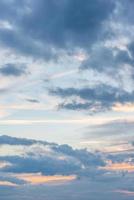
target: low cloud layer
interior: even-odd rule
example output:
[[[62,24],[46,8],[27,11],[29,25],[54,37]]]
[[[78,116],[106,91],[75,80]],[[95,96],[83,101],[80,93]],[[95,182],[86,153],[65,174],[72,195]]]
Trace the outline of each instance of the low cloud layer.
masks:
[[[1,151],[6,144],[7,151],[11,146],[12,150],[17,145],[20,150],[20,155],[16,156],[16,152],[14,150],[14,155],[9,155],[10,149],[5,156],[0,156],[0,194],[2,198],[7,200],[11,199],[15,199],[19,197],[25,199],[30,195],[31,200],[38,194],[39,199],[43,200],[43,198],[55,199],[64,198],[64,199],[69,198],[73,200],[83,198],[84,200],[91,199],[97,200],[98,198],[107,199],[110,194],[112,199],[116,199],[125,200],[125,198],[130,199],[129,193],[133,192],[133,188],[131,184],[133,179],[134,164],[133,153],[121,154],[120,153],[114,154],[109,154],[98,152],[92,153],[86,150],[82,150],[74,149],[67,145],[58,145],[58,144],[26,139],[13,138],[8,136],[0,136],[1,146]],[[131,168],[133,167],[133,170],[128,170]],[[1,165],[3,161],[5,164]]]
[[[3,162],[7,162],[11,164],[6,166],[2,168],[1,167],[1,171],[9,173],[41,173],[45,175],[69,175],[76,174],[76,175],[80,174],[83,169],[93,168],[93,167],[97,168],[99,166],[103,166],[105,165],[105,161],[101,158],[99,154],[98,155],[93,153],[91,153],[86,150],[75,150],[70,147],[71,146],[65,145],[60,145],[42,142],[41,141],[22,139],[14,138],[6,136],[1,136],[0,139],[0,144],[3,145],[9,145],[13,147],[14,146],[19,145],[23,146],[27,148],[22,151],[22,155],[13,155],[9,156],[8,154],[4,156],[0,156],[0,160]]]

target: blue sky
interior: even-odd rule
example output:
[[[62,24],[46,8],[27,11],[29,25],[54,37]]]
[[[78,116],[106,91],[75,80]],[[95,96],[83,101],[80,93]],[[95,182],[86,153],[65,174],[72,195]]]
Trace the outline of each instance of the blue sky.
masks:
[[[73,188],[89,184],[98,185],[103,182],[101,191],[92,196],[93,199],[99,199],[101,194],[103,200],[112,193],[114,199],[131,199],[134,195],[134,188],[130,187],[133,176],[134,166],[133,156],[134,148],[134,66],[134,16],[133,12],[134,4],[133,0],[58,0],[40,0],[36,1],[32,0],[1,0],[0,3],[0,144],[1,142],[0,151],[0,185],[6,187],[15,187],[15,193],[21,195],[21,191],[26,190],[27,184],[31,188],[29,192],[33,190],[33,185],[28,183],[33,183],[40,179],[44,183],[45,178],[51,179],[59,185],[57,186],[51,186],[57,196],[57,187],[59,186],[58,190],[63,187],[62,180],[67,186],[67,190],[74,190],[74,196],[69,197],[73,199],[81,199],[83,193],[79,193]],[[91,162],[85,164],[85,161],[81,160],[81,156],[92,157]],[[126,185],[119,186],[119,183],[123,176]],[[52,149],[53,142],[61,150]],[[21,137],[30,144],[22,144]],[[114,181],[113,188],[105,183],[111,183]],[[18,190],[15,185],[21,185],[22,189]],[[68,145],[63,152],[61,152],[64,148],[60,145]],[[84,188],[89,193],[93,193],[87,187]],[[7,200],[10,198],[3,195],[3,200]],[[48,141],[47,147],[42,141]],[[39,159],[43,155],[43,164]],[[40,168],[40,165],[46,165],[46,168]],[[104,194],[104,190],[108,190],[109,194]],[[50,192],[50,184],[48,187],[48,196]],[[91,199],[88,195],[82,198]],[[27,162],[34,164],[23,165]],[[96,178],[91,177],[92,172]],[[124,177],[124,171],[128,174]],[[89,179],[85,178],[88,173]],[[115,178],[118,173],[119,179]],[[88,152],[94,155],[87,155]],[[31,165],[35,166],[34,171]],[[51,169],[51,165],[56,166]],[[5,191],[10,190],[5,187]],[[80,177],[80,183],[77,181]],[[2,191],[0,187],[0,195]],[[41,196],[39,200],[43,200]],[[8,137],[1,135],[8,135]]]

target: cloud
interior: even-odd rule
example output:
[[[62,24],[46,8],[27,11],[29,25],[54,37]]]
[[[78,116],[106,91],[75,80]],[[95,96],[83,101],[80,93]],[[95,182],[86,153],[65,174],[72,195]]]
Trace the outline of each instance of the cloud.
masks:
[[[20,155],[8,155],[8,153],[3,156],[0,156],[0,161],[8,163],[8,165],[4,165],[0,170],[3,175],[6,174],[11,174],[15,176],[15,177],[19,179],[19,173],[21,178],[24,174],[34,174],[35,176],[39,173],[44,176],[54,176],[59,175],[66,176],[70,176],[72,175],[80,177],[88,177],[92,179],[98,178],[103,175],[109,171],[122,171],[125,169],[133,169],[134,160],[133,159],[133,152],[125,152],[121,153],[117,151],[116,154],[109,153],[93,152],[88,151],[85,149],[74,149],[68,145],[60,145],[53,143],[49,143],[42,141],[15,138],[7,136],[0,136],[1,145],[8,145],[14,148],[17,144],[21,151]],[[118,170],[115,169],[116,165]],[[8,146],[5,147],[8,149]],[[4,137],[4,142],[3,140]]]
[[[8,174],[0,173],[0,185],[3,186],[1,185],[5,186],[3,185],[8,186],[13,186],[22,185],[26,183],[27,182],[23,180],[16,177],[11,176]]]
[[[25,66],[24,65],[10,64],[6,64],[6,65],[1,67],[0,70],[0,74],[2,74],[4,76],[13,76],[18,77],[27,73],[25,71]]]
[[[134,96],[133,92],[131,93],[111,86],[105,85],[99,85],[101,86],[97,86],[94,88],[86,88],[88,87],[82,88],[57,88],[53,90],[50,90],[50,94],[54,95],[59,96],[65,100],[59,106],[59,108],[64,108],[72,110],[87,110],[92,113],[100,111],[111,110],[114,105],[118,103],[124,104],[126,103],[130,103],[134,101]],[[79,97],[80,99],[80,100],[78,99]]]
[[[5,144],[10,145],[27,145],[25,146],[29,145],[28,146],[33,144],[37,142],[38,141],[22,138],[17,138],[4,135],[0,136],[0,145],[7,145]]]
[[[134,125],[134,121],[124,120],[115,120],[113,121],[99,125],[89,127],[90,133],[89,132],[89,137],[90,139],[90,134],[91,132],[92,137],[106,137],[104,138],[113,137],[128,137],[129,139],[129,136],[133,136]],[[87,138],[88,136],[88,130],[87,132]]]
[[[38,3],[31,0],[27,2],[26,0],[20,2],[19,5],[17,1],[1,1],[1,12],[0,19],[8,22],[12,28],[11,29],[3,28],[0,29],[0,33],[1,43],[5,46],[23,54],[28,55],[37,56],[48,59],[55,54],[52,48],[69,50],[70,48],[74,49],[78,47],[84,48],[89,48],[91,44],[95,42],[97,38],[101,38],[101,30],[104,22],[109,18],[113,11],[115,7],[115,3],[111,0],[108,2],[105,0],[95,0],[94,2],[90,2],[87,0],[84,3],[79,0],[78,1],[74,0],[56,2],[55,0],[47,1],[39,0]]]
[[[111,200],[115,197],[122,200],[122,196],[116,191],[123,190],[133,191],[132,185],[133,175],[130,169],[133,169],[133,160],[130,161],[130,158],[133,158],[133,154],[127,154],[122,156],[122,154],[115,154],[111,155],[107,154],[103,154],[100,152],[90,152],[86,150],[74,149],[67,145],[60,145],[53,143],[47,143],[43,141],[29,140],[27,139],[24,143],[24,139],[8,137],[9,136],[0,136],[0,142],[3,137],[5,138],[3,145],[9,145],[12,147],[15,145],[21,145],[21,148],[24,147],[22,156],[9,156],[7,150],[7,156],[0,156],[0,160],[10,163],[10,166],[4,166],[0,170],[0,193],[1,197],[7,200],[9,199],[11,200],[19,197],[25,199],[30,195],[31,199],[36,197],[36,195],[40,197],[41,200],[45,198],[54,199],[59,199],[59,195],[65,199],[69,197],[73,200],[76,199],[90,199],[94,200],[98,199],[98,195],[103,199],[107,199],[110,193]],[[9,187],[14,187],[13,191],[9,192]],[[128,170],[128,173],[124,172],[124,170]],[[12,140],[11,144],[8,142]],[[37,194],[38,191],[40,191],[38,195]],[[5,147],[8,149],[8,146]]]
[[[13,173],[37,173],[41,172],[42,174],[49,175],[70,175],[75,174],[77,175],[86,168],[93,167],[97,168],[97,166],[104,166],[105,162],[101,159],[100,155],[98,154],[91,153],[86,150],[75,150],[69,146],[67,145],[59,145],[52,143],[48,143],[40,141],[24,139],[15,138],[7,136],[1,136],[0,139],[1,145],[7,145],[14,146],[19,145],[24,146],[23,154],[19,156],[11,155],[10,157],[8,154],[4,156],[0,156],[1,161],[10,163],[10,165],[7,165],[1,169],[2,172]],[[26,150],[25,146],[27,146]]]
[[[67,160],[63,160],[54,158],[52,158],[46,155],[46,156],[39,158],[32,158],[32,156],[28,157],[22,157],[16,156],[4,157],[0,157],[1,161],[3,159],[11,163],[12,164],[10,167],[6,167],[2,169],[3,172],[22,173],[36,173],[41,172],[42,174],[49,175],[69,175],[74,174],[81,170],[81,164],[76,162],[71,161]]]
[[[90,69],[92,68],[101,72],[102,70],[107,73],[109,73],[113,71],[113,70],[117,72],[119,71],[121,66],[126,64],[131,65],[133,66],[134,62],[134,58],[130,56],[128,51],[127,50],[122,50],[115,48],[106,47],[103,45],[99,45],[94,48],[93,49],[90,54],[89,58],[81,64],[81,70],[85,70]]]
[[[90,2],[87,0],[84,3],[79,0],[65,0],[58,2],[54,0],[47,1],[39,0],[38,2],[22,0],[19,4],[16,0],[13,1],[5,0],[0,2],[1,7],[0,22],[0,42],[3,49],[8,50],[15,63],[1,64],[0,73],[4,77],[4,84],[3,88],[7,87],[12,91],[14,89],[17,94],[21,91],[31,96],[27,101],[33,103],[42,102],[43,107],[45,103],[45,100],[41,101],[41,95],[38,95],[38,99],[31,97],[35,96],[37,86],[39,89],[40,93],[44,92],[41,84],[41,79],[50,80],[47,84],[54,85],[57,89],[53,92],[53,96],[61,97],[61,93],[64,89],[61,88],[62,91],[58,91],[58,84],[67,85],[69,90],[75,90],[73,94],[64,96],[62,102],[57,98],[53,107],[57,104],[58,108],[64,108],[68,110],[73,110],[88,111],[92,114],[97,112],[111,110],[115,103],[129,103],[133,102],[133,94],[128,93],[133,91],[133,72],[132,68],[133,62],[133,58],[130,46],[131,40],[123,40],[121,36],[120,39],[121,43],[115,34],[114,27],[123,22],[122,15],[123,10],[126,5],[124,1],[116,2],[112,0],[108,2],[105,0],[97,0]],[[51,69],[47,79],[44,78],[44,66],[47,65],[47,68],[51,68],[51,64],[42,63],[38,62],[35,70],[34,65],[29,62],[40,61],[40,58],[47,60],[57,58],[57,54],[63,61],[58,63],[63,69],[60,73],[55,70],[55,73],[51,74]],[[81,73],[85,73],[84,77],[88,78],[87,70],[91,70],[96,71],[103,72],[105,76],[103,81],[101,81],[102,77],[98,75],[97,80],[92,76],[90,83],[87,79],[87,86],[82,87],[83,83],[79,80],[79,76],[82,77]],[[23,56],[19,59],[24,59],[27,64],[30,75],[26,80],[18,79],[21,76],[26,74],[26,66],[16,63],[16,56]],[[70,59],[76,60],[76,56],[79,61],[74,65],[78,65],[77,68],[72,65],[71,69],[65,69],[68,64],[66,59],[67,53]],[[19,86],[17,87],[10,88],[11,83],[5,80],[12,76],[17,80],[22,82],[22,84],[14,83]],[[98,88],[92,88],[88,85],[96,83],[98,81],[101,86]],[[72,86],[77,81],[78,85],[78,90]],[[67,80],[68,75],[73,75],[71,81]],[[112,76],[113,82],[104,79]],[[122,30],[119,25],[119,35],[122,35]],[[33,60],[29,61],[27,56],[32,56]],[[102,90],[102,94],[97,94],[98,90]],[[35,107],[38,109],[40,105],[32,106],[30,108]],[[22,87],[25,80],[26,84],[24,88]],[[128,96],[128,100],[125,100],[125,95]],[[116,46],[111,45],[116,41]],[[87,98],[83,93],[87,93]],[[102,85],[105,82],[107,86]],[[17,98],[14,95],[15,102]],[[66,88],[65,92],[69,93]],[[80,72],[78,69],[80,64]],[[62,79],[66,76],[66,80]],[[125,94],[124,90],[128,92]],[[119,3],[121,4],[119,9]],[[40,64],[42,66],[38,68]]]
[[[101,180],[97,182],[93,182],[86,179],[73,181],[67,184],[59,184],[61,185],[55,184],[52,185],[46,184],[44,188],[44,185],[27,186],[14,188],[15,189],[11,190],[5,188],[1,188],[0,193],[2,198],[6,200],[15,200],[19,198],[21,200],[26,200],[27,196],[32,200],[36,198],[37,199],[44,200],[42,199],[57,200],[62,199],[67,200],[68,198],[71,200],[82,200],[80,199],[87,200],[96,200],[100,199],[101,200],[105,200],[110,199],[108,200],[113,200],[113,198],[116,200],[129,200],[133,198],[133,196],[126,195],[127,191],[132,192],[134,191],[133,188],[132,183],[133,177],[129,177],[127,180],[125,177],[121,178],[117,178],[117,174],[116,177],[108,179],[106,177],[105,180]],[[126,193],[119,193],[122,191],[126,191]],[[130,185],[128,186],[130,187],[126,187],[126,184]]]
[[[25,100],[31,103],[38,103],[40,102],[36,99],[27,99]]]
[[[119,0],[118,3],[119,5],[118,10],[120,14],[120,17],[124,23],[131,24],[133,24],[134,20],[133,19],[133,14],[134,16],[133,11],[132,7],[134,6],[134,2],[132,0],[128,0],[128,2],[127,4],[125,0],[121,1],[123,0]],[[127,15],[124,14],[128,13],[127,14]]]
[[[69,156],[73,156],[78,159],[86,166],[90,166],[91,164],[95,166],[101,165],[105,165],[104,161],[100,158],[100,155],[96,155],[93,153],[91,153],[85,150],[74,150],[68,145],[60,145],[62,146],[53,147],[54,150],[58,152],[67,154]]]

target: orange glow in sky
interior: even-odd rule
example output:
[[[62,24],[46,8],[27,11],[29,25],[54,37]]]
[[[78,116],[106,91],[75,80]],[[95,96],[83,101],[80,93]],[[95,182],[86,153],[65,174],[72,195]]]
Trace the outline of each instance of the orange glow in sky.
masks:
[[[42,175],[39,173],[35,174],[17,174],[16,177],[21,179],[31,184],[41,184],[51,182],[62,182],[71,181],[77,178],[76,177],[76,176],[73,175],[69,176],[60,176],[62,175],[58,176],[59,175],[52,176],[48,176]]]
[[[127,163],[113,163],[109,164],[106,166],[102,168],[108,170],[113,171],[126,171],[130,172],[134,171],[134,165]]]
[[[122,103],[117,103],[113,108],[114,111],[121,112],[134,112],[134,104],[132,103],[120,104]]]

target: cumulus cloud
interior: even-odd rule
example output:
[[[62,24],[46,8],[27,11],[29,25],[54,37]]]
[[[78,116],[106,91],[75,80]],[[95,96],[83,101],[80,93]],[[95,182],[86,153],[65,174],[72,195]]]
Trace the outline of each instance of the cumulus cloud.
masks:
[[[72,110],[89,110],[89,112],[93,113],[95,112],[109,110],[117,103],[125,104],[126,103],[130,103],[134,101],[134,94],[117,88],[106,85],[101,85],[94,88],[86,88],[88,87],[82,88],[58,88],[54,90],[50,90],[50,93],[61,97],[65,100],[61,105],[59,105],[60,108],[64,108]],[[82,100],[81,101],[77,101],[78,97]],[[74,97],[73,98],[73,99],[70,98]],[[69,103],[68,101],[69,98]]]
[[[133,153],[125,154],[103,154],[100,152],[90,152],[86,150],[74,149],[67,145],[58,145],[58,144],[26,139],[13,138],[8,136],[0,136],[1,145],[7,145],[7,150],[9,144],[12,148],[15,144],[16,145],[23,147],[23,154],[19,156],[11,155],[0,156],[1,161],[10,163],[10,165],[3,166],[0,170],[0,193],[3,198],[7,200],[10,199],[17,198],[17,195],[24,198],[23,199],[27,198],[29,194],[32,200],[33,194],[32,190],[36,192],[34,184],[36,184],[37,191],[40,191],[40,199],[47,197],[50,199],[56,198],[60,199],[58,194],[60,189],[60,194],[62,198],[68,198],[67,191],[73,192],[74,195],[69,197],[74,200],[76,196],[78,200],[80,198],[87,199],[98,199],[98,194],[100,194],[103,199],[107,199],[107,195],[109,195],[109,192],[104,195],[104,191],[111,191],[112,196],[118,197],[118,199],[122,198],[118,190],[131,190],[134,188],[130,188],[133,177],[130,171],[127,174],[128,167],[132,166],[133,162]],[[14,193],[10,194],[10,198],[4,191],[9,191],[9,187],[14,187]],[[25,191],[26,195],[21,195],[21,191]],[[122,184],[122,180],[125,180],[126,185]],[[45,197],[44,194],[44,186],[41,184],[45,184]],[[50,195],[52,190],[55,194]],[[29,193],[26,192],[27,188],[28,188]],[[85,191],[84,196],[83,195],[83,191]],[[65,184],[67,180],[68,184]],[[77,188],[77,191],[74,189]],[[100,191],[97,190],[100,188]]]
[[[2,136],[1,135],[0,140],[1,145],[18,145],[27,146],[26,151],[24,148],[24,155],[16,156],[11,155],[0,156],[0,160],[3,161],[10,163],[10,165],[8,165],[2,168],[1,171],[11,173],[37,173],[41,172],[42,174],[49,175],[57,175],[55,174],[63,175],[67,175],[78,174],[85,168],[96,167],[105,165],[105,163],[98,153],[98,155],[93,153],[91,153],[86,150],[75,150],[69,146],[67,145],[59,145],[52,143],[47,143],[40,141],[23,139],[8,137],[10,136]]]
[[[1,67],[0,69],[0,73],[4,76],[13,76],[18,77],[27,73],[25,71],[25,66],[24,65],[10,64],[6,64],[6,65]]]
[[[16,145],[21,148],[21,153],[17,155],[12,155],[6,155],[0,156],[0,161],[10,163],[1,167],[0,171],[4,173],[16,173],[14,174],[21,173],[41,173],[45,175],[72,175],[83,176],[96,177],[101,175],[106,172],[102,170],[107,164],[107,160],[111,160],[113,162],[130,162],[130,157],[133,163],[133,153],[120,155],[120,152],[117,151],[117,153],[115,156],[108,154],[104,154],[100,152],[91,152],[84,149],[74,149],[68,145],[60,145],[53,143],[49,143],[42,141],[15,138],[7,136],[0,136],[1,145],[10,145],[13,149]],[[129,158],[127,157],[129,154]]]

